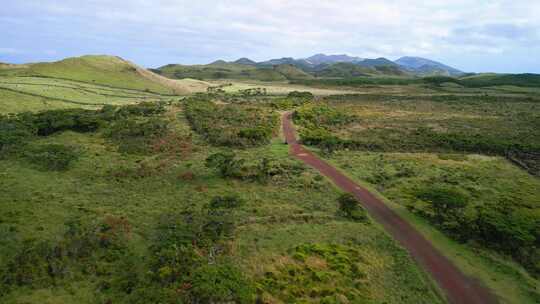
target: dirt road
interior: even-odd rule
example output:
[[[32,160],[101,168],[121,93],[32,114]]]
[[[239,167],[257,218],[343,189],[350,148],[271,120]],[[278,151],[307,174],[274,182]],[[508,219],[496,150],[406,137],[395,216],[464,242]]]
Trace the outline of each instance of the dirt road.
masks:
[[[283,114],[283,131],[287,142],[290,146],[290,154],[299,159],[333,181],[338,187],[347,192],[354,194],[371,216],[383,226],[389,234],[401,244],[411,255],[432,277],[445,294],[448,302],[458,304],[481,303],[497,303],[498,301],[488,289],[480,285],[478,281],[473,280],[462,273],[449,259],[444,256],[410,224],[384,204],[384,202],[340,172],[334,167],[325,162],[301,146],[297,141],[294,127],[291,121],[291,113]]]

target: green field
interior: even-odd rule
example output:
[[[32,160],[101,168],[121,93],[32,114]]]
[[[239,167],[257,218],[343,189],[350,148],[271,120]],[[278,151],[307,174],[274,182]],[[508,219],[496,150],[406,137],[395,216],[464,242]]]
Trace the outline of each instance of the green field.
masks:
[[[388,205],[416,227],[462,270],[488,287],[505,303],[538,303],[540,299],[540,179],[540,92],[534,75],[477,75],[460,78],[436,77],[421,78],[378,76],[335,79],[314,79],[287,65],[264,69],[220,62],[205,66],[167,66],[160,70],[169,77],[211,79],[211,82],[166,79],[113,56],[86,56],[53,63],[22,65],[0,65],[0,191],[3,197],[0,212],[0,303],[446,303],[440,291],[422,269],[359,206],[352,211],[344,207],[345,198],[326,178],[290,157],[282,138],[279,117],[285,111],[292,111],[301,141],[316,153],[384,199]]]
[[[82,133],[71,130],[89,130],[69,121],[49,131],[47,136],[25,137],[26,147],[4,147],[0,162],[2,183],[0,187],[5,199],[0,220],[2,303],[92,303],[106,301],[134,303],[191,301],[195,298],[213,300],[232,300],[250,303],[256,298],[275,303],[285,303],[303,298],[306,302],[425,303],[443,302],[431,282],[404,251],[372,221],[352,221],[339,214],[337,200],[339,193],[321,176],[288,157],[287,148],[278,137],[263,146],[247,149],[225,149],[211,146],[202,137],[192,135],[181,104],[164,108],[138,107],[97,112],[103,121],[98,130]],[[241,175],[223,175],[219,170],[204,166],[209,155],[234,152]],[[47,151],[52,143],[66,148],[65,154],[26,154],[25,151]],[[210,209],[220,201],[237,203],[233,209]],[[195,221],[191,226],[169,223],[183,218]],[[229,277],[222,285],[207,281],[221,275]],[[156,121],[167,124],[166,129],[155,129]],[[77,156],[70,162],[63,162],[70,153]],[[181,264],[175,259],[179,254],[184,257]]]

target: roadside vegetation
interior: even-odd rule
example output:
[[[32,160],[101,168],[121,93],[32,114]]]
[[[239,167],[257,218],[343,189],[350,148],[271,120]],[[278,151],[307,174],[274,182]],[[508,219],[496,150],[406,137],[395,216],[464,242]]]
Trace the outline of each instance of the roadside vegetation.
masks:
[[[443,301],[429,279],[403,250],[366,216],[365,211],[334,188],[316,172],[289,157],[287,147],[277,137],[277,117],[273,103],[278,97],[237,95],[229,105],[218,102],[223,96],[197,96],[178,102],[146,102],[122,106],[107,105],[97,110],[67,109],[5,115],[0,118],[0,191],[4,194],[0,217],[0,302],[5,303],[213,303],[224,302],[247,303],[286,303],[296,298],[308,303],[337,303],[361,301],[368,303],[439,303]],[[279,97],[279,102],[295,107],[308,103],[313,97],[305,92]],[[233,140],[213,140],[216,128],[232,128]],[[269,128],[259,137],[242,137],[248,128]]]
[[[293,116],[303,143],[312,146],[324,157],[359,181],[365,183],[402,208],[400,212],[412,214],[460,244],[482,257],[483,267],[504,273],[490,280],[480,271],[488,283],[501,290],[501,297],[511,302],[534,302],[539,300],[538,285],[540,255],[540,182],[538,178],[538,156],[540,152],[539,101],[529,96],[448,95],[389,96],[360,94],[329,96],[319,103],[305,105],[296,109]],[[505,294],[504,289],[513,291]]]

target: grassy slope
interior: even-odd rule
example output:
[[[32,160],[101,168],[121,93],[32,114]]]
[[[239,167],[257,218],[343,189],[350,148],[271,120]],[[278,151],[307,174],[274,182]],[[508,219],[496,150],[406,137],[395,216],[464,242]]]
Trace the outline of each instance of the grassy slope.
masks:
[[[257,280],[267,271],[274,271],[293,262],[286,251],[302,243],[353,243],[363,256],[362,271],[367,276],[359,289],[369,297],[367,303],[436,303],[441,301],[433,293],[429,282],[404,252],[376,225],[349,222],[335,216],[338,192],[324,180],[314,183],[316,174],[309,170],[290,184],[262,184],[223,179],[204,167],[204,158],[219,149],[209,147],[195,136],[193,154],[186,160],[174,159],[170,165],[143,178],[113,177],[124,168],[136,168],[141,161],[153,168],[161,161],[152,156],[144,157],[120,154],[98,134],[82,134],[67,132],[40,139],[40,142],[59,143],[80,146],[84,156],[66,173],[39,172],[20,159],[0,159],[0,190],[4,196],[0,221],[1,231],[11,230],[21,239],[30,237],[53,240],[63,232],[66,219],[75,216],[102,216],[109,214],[127,217],[133,226],[133,236],[129,242],[135,248],[145,248],[158,216],[207,203],[213,196],[234,191],[247,202],[239,211],[241,224],[237,231],[233,247],[233,259],[250,276]],[[84,276],[67,282],[60,282],[55,288],[19,289],[5,299],[3,303],[93,303],[106,297],[96,291],[97,280],[91,276]],[[255,160],[264,155],[279,159],[288,159],[287,147],[277,140],[269,146],[255,149],[237,151],[244,157]],[[176,132],[186,134],[190,132],[182,114],[176,119],[178,109],[174,109],[168,114]],[[185,171],[194,172],[195,179],[184,180],[178,177]],[[297,220],[293,215],[308,215],[308,219]],[[1,246],[1,258],[10,247]],[[276,304],[278,295],[268,295]]]
[[[279,65],[275,67],[266,67],[262,68],[249,65],[230,63],[219,62],[206,65],[167,65],[156,70],[162,75],[171,78],[180,79],[185,78],[208,79],[244,79],[264,81],[284,81],[290,79],[310,79],[312,76],[293,66],[289,65]]]
[[[92,109],[99,107],[105,104],[121,105],[135,103],[141,101],[152,101],[177,99],[179,97],[169,96],[164,96],[157,94],[135,90],[125,89],[120,89],[104,86],[54,78],[29,77],[4,76],[0,78],[0,113],[13,113],[27,111],[35,111],[66,108],[81,107]]]
[[[69,58],[57,62],[47,63],[26,64],[24,68],[6,69],[0,73],[6,75],[37,76],[48,77],[72,80],[115,87],[139,90],[143,91],[146,90],[158,93],[166,94],[183,93],[189,92],[189,90],[185,90],[181,92],[180,88],[172,86],[164,80],[147,73],[139,67],[118,57],[108,56],[81,56],[83,57]]]

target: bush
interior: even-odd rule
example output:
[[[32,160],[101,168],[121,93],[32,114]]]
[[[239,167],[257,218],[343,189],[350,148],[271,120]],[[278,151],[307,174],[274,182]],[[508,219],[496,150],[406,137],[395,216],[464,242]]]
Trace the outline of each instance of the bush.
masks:
[[[152,142],[154,139],[162,137],[168,133],[168,123],[162,119],[154,118],[143,121],[138,121],[133,118],[126,118],[113,123],[104,134],[114,142],[119,145],[119,151],[123,153],[140,154],[144,154],[150,151]]]
[[[234,152],[221,152],[210,155],[206,160],[206,167],[216,169],[222,177],[241,177],[240,171],[244,163],[244,159],[237,159]]]
[[[294,122],[306,128],[321,128],[328,129],[332,127],[341,126],[348,124],[355,121],[356,117],[343,112],[324,104],[307,104],[295,111],[293,116]]]
[[[219,264],[205,265],[196,269],[192,276],[192,287],[189,291],[189,297],[193,303],[224,303],[228,302],[241,303],[253,303],[255,299],[255,288],[244,276],[238,269],[227,263]]]
[[[468,204],[468,196],[463,192],[455,188],[444,185],[434,185],[420,191],[416,194],[417,198],[429,203],[433,213],[434,220],[439,224],[456,220],[463,217],[460,214]]]
[[[31,146],[23,151],[23,157],[40,169],[48,171],[64,171],[68,169],[72,163],[74,161],[78,159],[80,155],[76,149],[72,147],[59,144],[47,144],[45,145]]]
[[[99,128],[101,120],[97,111],[78,109],[67,109],[65,110],[56,110],[46,111],[34,114],[31,116],[27,116],[27,122],[37,129],[37,134],[41,136],[47,136],[59,132],[69,130],[79,132],[94,132]]]
[[[36,130],[15,117],[1,116],[0,114],[0,152],[6,148],[10,146],[16,145],[20,145],[32,137],[36,134]]]
[[[214,209],[225,208],[229,209],[232,208],[236,208],[242,205],[243,204],[243,200],[236,194],[227,194],[229,195],[220,196],[216,196],[211,200],[210,204],[210,208]]]
[[[344,193],[338,198],[339,210],[342,215],[347,218],[351,219],[355,221],[359,221],[363,222],[368,220],[366,212],[363,208],[358,201],[355,196],[349,193]]]
[[[287,96],[289,98],[302,99],[308,101],[310,101],[314,99],[314,95],[310,92],[306,91],[291,91],[293,92],[289,92]]]
[[[200,134],[210,143],[217,146],[240,147],[250,147],[268,144],[279,123],[279,118],[273,111],[265,110],[258,108],[250,108],[238,105],[218,105],[206,100],[192,98],[185,102],[185,115],[194,131]]]

